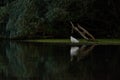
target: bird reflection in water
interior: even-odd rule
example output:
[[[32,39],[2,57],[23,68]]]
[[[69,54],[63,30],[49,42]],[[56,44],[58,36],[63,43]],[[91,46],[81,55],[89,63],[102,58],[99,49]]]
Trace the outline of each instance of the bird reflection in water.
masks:
[[[90,51],[92,51],[95,46],[96,45],[82,45],[81,47],[77,46],[74,46],[70,48],[70,55],[71,59],[70,57],[71,61],[76,60],[78,61],[82,59],[90,53]]]

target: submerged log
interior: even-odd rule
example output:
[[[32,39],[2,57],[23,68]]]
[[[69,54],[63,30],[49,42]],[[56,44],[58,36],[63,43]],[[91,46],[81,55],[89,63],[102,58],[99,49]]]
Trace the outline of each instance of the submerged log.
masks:
[[[95,39],[93,35],[91,34],[85,29],[78,24],[78,27],[74,26],[75,25],[71,22],[70,22],[72,26],[72,30],[73,29],[79,33],[84,39],[89,40],[93,40],[94,42]],[[88,36],[88,37],[87,38],[87,36]]]

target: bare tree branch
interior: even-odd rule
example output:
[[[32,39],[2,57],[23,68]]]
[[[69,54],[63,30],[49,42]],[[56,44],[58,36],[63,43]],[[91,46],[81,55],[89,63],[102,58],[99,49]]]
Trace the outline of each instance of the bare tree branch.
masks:
[[[74,26],[75,25],[71,22],[70,22],[72,26],[72,30],[73,29],[79,33],[84,39],[89,40],[93,40],[94,42],[95,39],[93,35],[91,34],[85,29],[78,24],[78,28]],[[88,36],[90,37],[90,39],[87,37]],[[85,35],[86,33],[87,35],[87,36]],[[79,29],[80,29],[80,30],[79,31]],[[82,30],[82,31],[81,32],[81,30]]]

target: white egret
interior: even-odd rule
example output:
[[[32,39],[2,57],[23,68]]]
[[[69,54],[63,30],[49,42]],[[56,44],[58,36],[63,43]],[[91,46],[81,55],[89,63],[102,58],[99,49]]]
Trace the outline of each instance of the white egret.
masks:
[[[79,43],[79,40],[78,40],[72,36],[70,36],[70,39],[72,43]]]

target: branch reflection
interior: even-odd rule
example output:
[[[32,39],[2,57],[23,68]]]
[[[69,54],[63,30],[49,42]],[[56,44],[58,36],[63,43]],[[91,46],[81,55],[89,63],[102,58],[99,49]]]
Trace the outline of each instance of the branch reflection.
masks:
[[[85,56],[89,55],[90,51],[92,51],[94,49],[95,45],[81,45],[81,47],[77,46],[72,46],[70,49],[70,53],[71,61],[75,60],[79,61],[81,59],[85,58]]]

